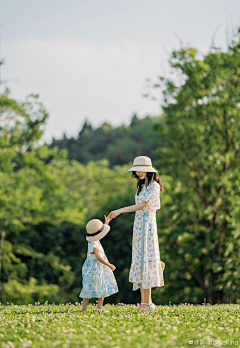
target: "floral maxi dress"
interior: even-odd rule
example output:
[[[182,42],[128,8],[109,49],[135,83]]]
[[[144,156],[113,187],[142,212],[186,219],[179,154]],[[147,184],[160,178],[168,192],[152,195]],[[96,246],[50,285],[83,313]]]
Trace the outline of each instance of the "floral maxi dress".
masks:
[[[135,201],[137,205],[143,201],[147,201],[147,205],[142,210],[136,211],[133,232],[132,255],[132,262],[129,277],[129,281],[133,283],[133,290],[137,290],[140,286],[137,284],[142,284],[142,289],[148,289],[154,287],[159,287],[164,286],[163,272],[161,267],[156,218],[156,210],[160,208],[160,185],[154,181],[148,185],[143,185],[140,193],[135,195]]]
[[[112,271],[109,267],[105,265],[98,261],[95,254],[91,254],[93,251],[93,247],[97,248],[100,252],[101,256],[107,261],[108,261],[103,248],[100,242],[93,242],[88,244],[88,250],[87,257],[83,265],[82,272],[83,283],[83,287],[79,297],[91,299],[89,298],[102,298],[107,297],[119,291],[116,280]]]

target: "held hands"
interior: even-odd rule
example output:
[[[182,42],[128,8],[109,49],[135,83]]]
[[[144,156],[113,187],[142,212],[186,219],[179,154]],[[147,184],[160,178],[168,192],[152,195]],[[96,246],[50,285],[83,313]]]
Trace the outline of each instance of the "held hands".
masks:
[[[121,209],[113,211],[106,217],[104,214],[105,220],[105,224],[109,224],[109,223],[112,219],[116,217],[121,213]]]
[[[112,211],[108,216],[108,219],[109,217],[111,221],[112,219],[115,218],[120,214],[121,214],[121,209],[117,209],[119,210]]]

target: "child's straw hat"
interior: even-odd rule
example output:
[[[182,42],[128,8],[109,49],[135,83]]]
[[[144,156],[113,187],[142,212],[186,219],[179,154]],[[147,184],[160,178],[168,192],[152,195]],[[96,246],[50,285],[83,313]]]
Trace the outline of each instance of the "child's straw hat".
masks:
[[[110,230],[110,226],[102,223],[101,221],[97,219],[93,219],[88,222],[86,226],[87,233],[86,240],[89,241],[97,241],[105,237]]]
[[[152,167],[152,163],[150,158],[145,156],[139,156],[134,159],[133,166],[132,168],[127,171],[130,172],[137,171],[142,172],[158,172]]]

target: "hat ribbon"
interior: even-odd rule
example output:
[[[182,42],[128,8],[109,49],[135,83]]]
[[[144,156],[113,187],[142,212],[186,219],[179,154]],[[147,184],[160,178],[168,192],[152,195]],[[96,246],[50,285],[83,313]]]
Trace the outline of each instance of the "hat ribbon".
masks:
[[[104,227],[104,223],[101,228],[97,231],[96,232],[91,234],[88,233],[85,235],[90,236],[94,236],[98,234],[103,231]]]
[[[153,166],[151,165],[142,164],[140,165],[133,165],[133,167],[138,166]]]

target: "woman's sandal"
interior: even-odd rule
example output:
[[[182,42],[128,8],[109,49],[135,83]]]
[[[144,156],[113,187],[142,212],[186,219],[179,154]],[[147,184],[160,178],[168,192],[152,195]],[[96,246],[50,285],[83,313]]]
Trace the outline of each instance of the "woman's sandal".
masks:
[[[154,311],[155,309],[155,307],[153,303],[149,304],[150,303],[140,303],[143,304],[150,306],[149,307],[149,309],[147,310],[139,309],[142,311]]]
[[[96,311],[105,313],[109,313],[109,311],[102,308],[100,309],[96,308]]]

